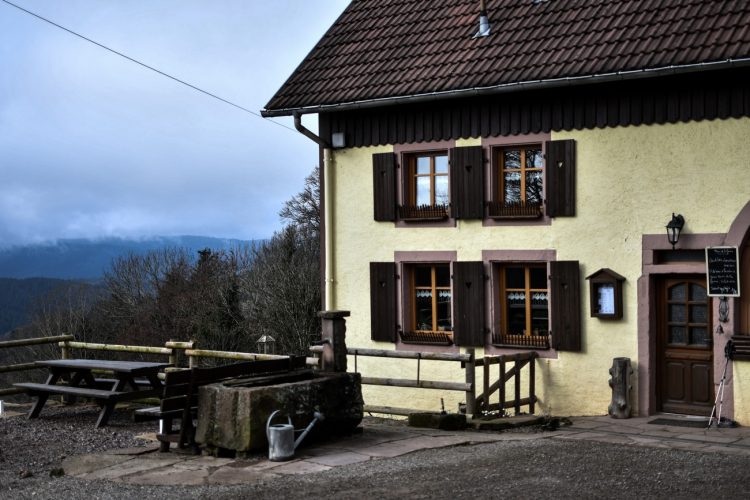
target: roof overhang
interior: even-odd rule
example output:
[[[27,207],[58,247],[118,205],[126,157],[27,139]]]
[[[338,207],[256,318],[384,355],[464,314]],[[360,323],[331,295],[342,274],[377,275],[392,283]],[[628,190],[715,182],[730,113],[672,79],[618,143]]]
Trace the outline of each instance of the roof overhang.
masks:
[[[358,109],[424,102],[447,99],[471,97],[531,90],[609,82],[621,80],[631,80],[697,72],[750,66],[750,58],[742,58],[653,68],[541,80],[506,83],[493,86],[479,87],[412,95],[399,96],[353,101],[349,102],[292,108],[270,109],[261,109],[261,116],[268,117],[290,116],[294,114],[308,114],[345,111]]]

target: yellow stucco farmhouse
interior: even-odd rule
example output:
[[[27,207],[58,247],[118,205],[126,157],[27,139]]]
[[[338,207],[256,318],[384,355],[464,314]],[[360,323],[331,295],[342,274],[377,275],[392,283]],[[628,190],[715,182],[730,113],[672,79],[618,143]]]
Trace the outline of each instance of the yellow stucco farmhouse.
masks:
[[[738,1],[580,0],[354,0],[262,111],[265,116],[294,116],[298,129],[320,144],[325,310],[347,310],[347,345],[363,348],[438,353],[474,353],[478,356],[536,352],[533,372],[538,414],[605,414],[612,397],[608,372],[615,358],[630,358],[634,371],[629,399],[634,414],[672,413],[710,415],[722,385],[723,415],[750,425],[750,3]],[[368,385],[363,391],[366,404],[436,409],[442,397],[450,409],[463,400],[462,393]],[[414,365],[383,357],[357,359],[357,370],[370,377],[414,378]],[[420,376],[426,379],[465,382],[460,364],[423,363]],[[301,116],[318,114],[317,135],[302,126]]]

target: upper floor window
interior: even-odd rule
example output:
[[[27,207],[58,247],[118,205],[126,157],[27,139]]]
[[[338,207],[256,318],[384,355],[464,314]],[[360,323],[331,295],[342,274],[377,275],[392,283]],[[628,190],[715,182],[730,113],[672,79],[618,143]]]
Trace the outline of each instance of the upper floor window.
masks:
[[[485,162],[485,148],[481,146],[466,146],[423,152],[400,153],[401,163],[399,167],[398,154],[391,152],[373,154],[373,212],[375,221],[444,221],[448,219],[517,219],[538,218],[545,214],[549,217],[576,216],[576,164],[575,141],[567,139],[534,144],[492,147],[489,167]]]
[[[448,155],[446,151],[433,152],[405,155],[406,173],[406,183],[401,218],[406,219],[446,218],[448,214],[449,196],[449,166]]]
[[[489,203],[490,211],[489,215],[497,217],[538,217],[542,215],[544,197],[543,195],[544,161],[541,144],[503,147],[495,149],[495,159],[494,163],[498,173],[495,200]]]

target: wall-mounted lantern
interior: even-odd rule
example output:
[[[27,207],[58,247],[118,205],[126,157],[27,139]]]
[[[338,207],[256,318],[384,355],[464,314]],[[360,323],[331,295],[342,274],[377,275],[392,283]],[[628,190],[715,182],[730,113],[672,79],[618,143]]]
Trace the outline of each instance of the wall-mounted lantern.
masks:
[[[672,245],[672,249],[674,250],[676,245],[679,240],[680,234],[684,226],[684,217],[680,214],[676,215],[672,212],[672,218],[666,226],[666,229],[669,243]]]
[[[589,280],[590,288],[590,305],[591,317],[595,317],[603,319],[620,319],[623,315],[623,301],[622,284],[626,278],[607,268],[603,268],[585,278]]]
[[[256,343],[259,354],[275,354],[275,349],[276,341],[272,336],[268,335],[262,335]]]

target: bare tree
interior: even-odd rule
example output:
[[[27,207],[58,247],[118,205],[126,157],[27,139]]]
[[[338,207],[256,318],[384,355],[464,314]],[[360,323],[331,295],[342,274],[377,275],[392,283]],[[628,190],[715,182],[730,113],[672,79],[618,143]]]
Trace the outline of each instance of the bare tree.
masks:
[[[276,340],[278,352],[304,354],[308,351],[310,343],[320,339],[320,321],[317,316],[321,303],[319,282],[320,276],[320,249],[319,245],[320,215],[319,169],[317,167],[307,176],[303,190],[285,203],[280,215],[287,224],[284,229],[276,233],[269,242],[255,249],[253,266],[242,276],[243,306],[249,329],[255,340],[264,335],[270,335]]]
[[[282,209],[279,213],[280,217],[290,225],[296,226],[298,230],[304,233],[309,233],[310,237],[318,238],[320,230],[320,198],[319,175],[319,167],[316,166],[313,171],[306,177],[304,187],[302,191],[287,201]]]

